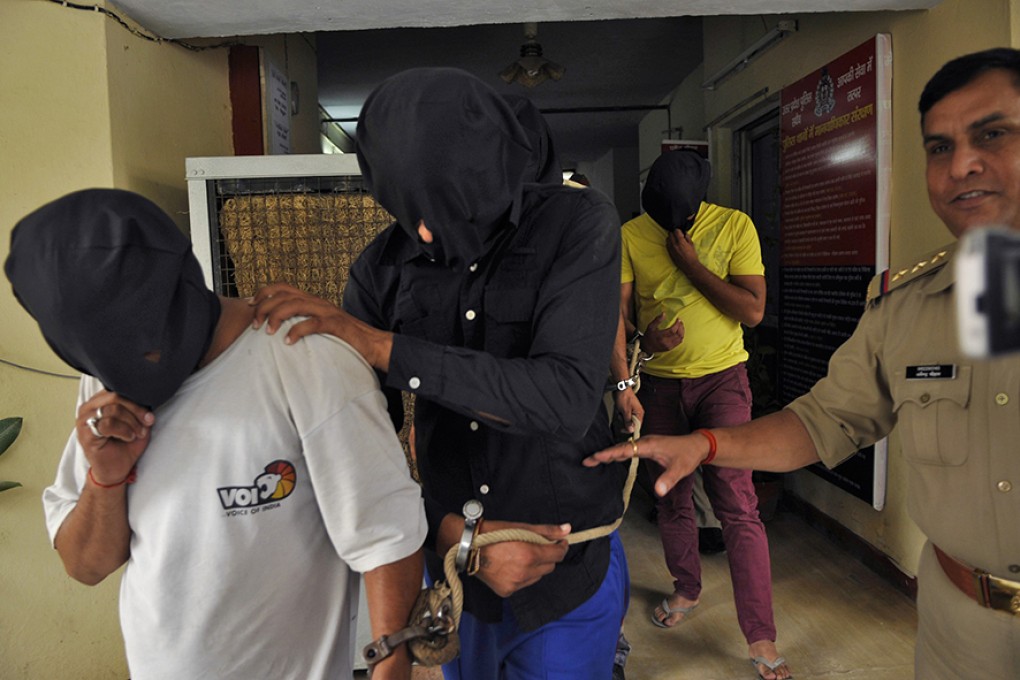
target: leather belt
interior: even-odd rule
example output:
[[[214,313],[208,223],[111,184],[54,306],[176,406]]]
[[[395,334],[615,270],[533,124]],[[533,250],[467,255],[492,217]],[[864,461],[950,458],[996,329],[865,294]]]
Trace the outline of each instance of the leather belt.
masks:
[[[996,577],[982,570],[973,568],[948,555],[937,546],[933,544],[935,554],[947,578],[962,592],[981,606],[1020,616],[1020,583]]]

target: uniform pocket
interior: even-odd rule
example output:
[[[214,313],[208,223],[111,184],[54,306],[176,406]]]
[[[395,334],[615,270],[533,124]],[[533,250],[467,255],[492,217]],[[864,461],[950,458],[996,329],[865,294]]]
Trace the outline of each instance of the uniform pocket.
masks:
[[[904,457],[909,461],[921,464],[952,466],[962,465],[969,456],[969,436],[967,410],[971,394],[971,366],[958,366],[956,378],[950,379],[908,380],[902,375],[897,378],[891,388],[900,436],[902,440]]]

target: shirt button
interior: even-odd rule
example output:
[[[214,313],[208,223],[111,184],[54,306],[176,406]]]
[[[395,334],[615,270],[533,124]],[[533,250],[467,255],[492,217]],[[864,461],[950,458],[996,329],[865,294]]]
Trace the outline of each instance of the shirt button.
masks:
[[[479,428],[479,423],[476,421],[471,421],[469,424],[469,428],[473,431],[477,431]]]
[[[408,384],[411,389],[416,389],[420,387],[421,383],[420,379],[417,377],[413,377],[409,379]]]
[[[1011,481],[1004,480],[997,483],[997,489],[1001,492],[1005,493],[1011,491],[1012,487]]]
[[[490,490],[490,487],[486,484],[484,484],[480,486],[480,493],[484,495],[488,494]]]
[[[925,393],[920,396],[920,399],[921,403],[927,403],[929,402],[931,397],[928,393]]]
[[[1012,564],[1014,565],[1009,565],[1008,570],[1012,573],[1020,573],[1020,565],[1016,564]]]
[[[466,319],[470,321],[470,320],[474,320],[476,318],[476,314],[474,310],[468,310],[465,314]]]
[[[997,404],[1001,406],[1006,405],[1009,401],[1009,396],[1004,393],[1000,393],[995,396],[995,400]]]
[[[477,270],[478,266],[478,264],[476,263],[474,263],[469,266],[469,271],[474,272]]]

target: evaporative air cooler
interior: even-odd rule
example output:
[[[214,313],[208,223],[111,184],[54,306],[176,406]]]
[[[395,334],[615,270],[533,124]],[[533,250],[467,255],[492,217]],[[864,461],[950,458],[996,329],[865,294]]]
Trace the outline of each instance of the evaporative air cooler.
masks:
[[[222,295],[248,297],[268,283],[283,281],[338,304],[351,264],[366,244],[394,220],[365,191],[355,156],[342,154],[296,155],[189,158],[186,165],[193,245],[211,288]]]

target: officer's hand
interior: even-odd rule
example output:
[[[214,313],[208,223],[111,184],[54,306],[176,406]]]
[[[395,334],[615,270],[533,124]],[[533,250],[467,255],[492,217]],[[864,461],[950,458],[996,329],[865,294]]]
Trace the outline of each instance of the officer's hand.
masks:
[[[584,459],[583,464],[588,467],[594,467],[601,464],[628,460],[634,457],[651,459],[665,469],[655,483],[655,493],[662,497],[681,480],[691,474],[707,456],[708,442],[704,436],[696,435],[673,436],[647,435],[635,441],[628,441],[600,451]]]
[[[641,350],[648,353],[659,353],[668,351],[679,345],[683,341],[685,329],[682,321],[678,319],[671,325],[664,328],[660,328],[665,316],[665,312],[661,312],[648,325],[641,339]]]
[[[116,485],[127,477],[149,443],[149,432],[156,419],[152,412],[114,393],[103,390],[94,395],[77,409],[76,432],[78,440],[90,465],[94,481],[102,485]]]
[[[494,592],[501,597],[507,597],[516,591],[531,585],[553,571],[556,565],[564,559],[568,549],[566,538],[570,532],[570,525],[542,525],[486,520],[482,523],[482,531],[486,533],[509,528],[521,528],[536,532],[553,543],[541,545],[517,541],[506,541],[482,547],[480,551],[480,569],[474,576],[480,579]]]

